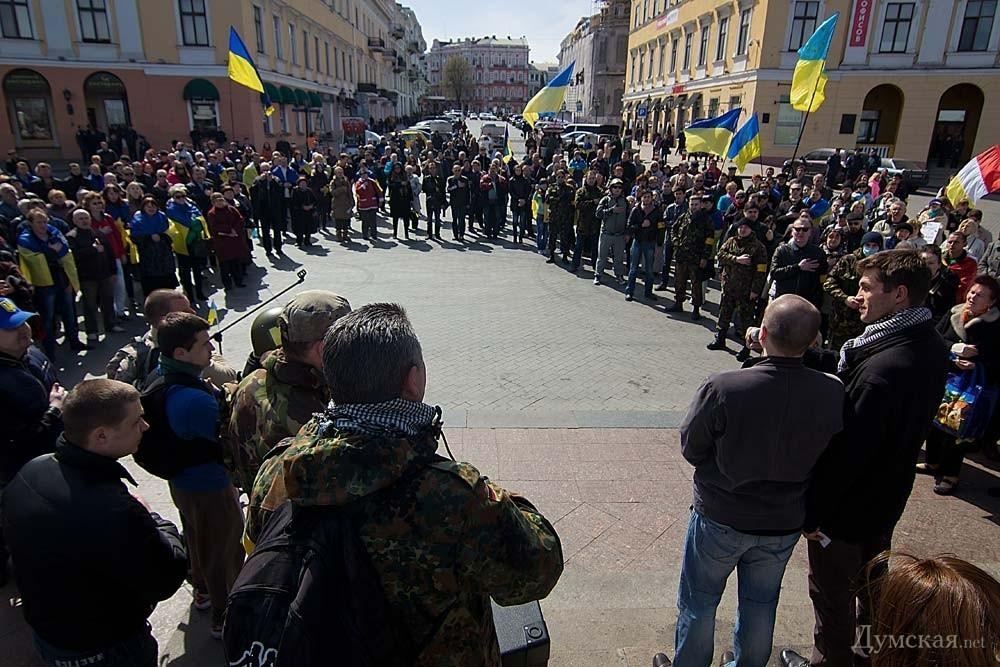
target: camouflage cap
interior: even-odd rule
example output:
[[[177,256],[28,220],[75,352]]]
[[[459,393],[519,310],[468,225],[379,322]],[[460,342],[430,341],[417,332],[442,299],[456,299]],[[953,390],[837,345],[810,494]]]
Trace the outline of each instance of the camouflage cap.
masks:
[[[309,342],[321,339],[332,324],[338,319],[351,311],[351,306],[346,299],[332,292],[321,290],[308,290],[299,293],[286,305],[278,320],[283,340],[290,342]]]

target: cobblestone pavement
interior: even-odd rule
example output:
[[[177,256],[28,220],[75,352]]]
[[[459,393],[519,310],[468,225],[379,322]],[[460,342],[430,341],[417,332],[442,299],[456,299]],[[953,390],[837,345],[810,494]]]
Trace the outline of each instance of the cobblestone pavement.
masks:
[[[566,573],[543,607],[553,642],[552,665],[647,665],[655,650],[672,650],[677,581],[690,497],[691,467],[680,457],[676,427],[697,384],[710,373],[737,365],[731,355],[705,350],[715,318],[695,322],[663,313],[671,294],[658,292],[659,301],[626,303],[620,288],[592,286],[590,270],[575,276],[559,265],[549,265],[528,246],[476,241],[466,244],[427,242],[421,232],[410,243],[390,239],[384,226],[379,244],[353,243],[347,250],[320,233],[320,244],[306,253],[286,245],[287,258],[266,258],[258,249],[255,260],[268,271],[254,271],[245,290],[212,293],[224,326],[274,292],[293,282],[296,269],[307,268],[309,275],[303,288],[333,289],[356,305],[389,299],[405,305],[423,345],[428,371],[427,401],[444,407],[448,440],[456,457],[470,461],[492,478],[532,499],[555,522],[565,550]],[[978,460],[966,464],[961,494],[951,499],[933,496],[928,480],[921,478],[896,534],[896,547],[919,554],[954,552],[1000,575],[1000,543],[996,540],[999,505],[985,494],[985,487],[997,484],[997,464]],[[160,664],[186,667],[223,664],[219,645],[208,638],[208,618],[190,607],[191,591],[186,587],[158,607],[151,620],[162,650]],[[808,646],[812,615],[806,587],[804,545],[800,544],[788,567],[774,646]],[[0,612],[0,652],[3,665],[32,665],[29,634],[17,609],[5,604]],[[124,341],[116,338],[84,356],[60,356],[64,384],[71,386],[86,373],[102,373],[104,360]],[[165,485],[130,464],[143,495],[157,512],[178,520]],[[234,326],[224,337],[224,354],[238,368],[249,351],[249,319]],[[719,651],[729,647],[735,603],[734,590],[728,591],[719,610],[717,640]],[[997,202],[985,202],[988,222],[1000,216]],[[707,312],[714,314],[718,291],[711,290]],[[3,589],[4,601],[16,595],[12,585]],[[131,322],[133,335],[141,332],[142,322]]]

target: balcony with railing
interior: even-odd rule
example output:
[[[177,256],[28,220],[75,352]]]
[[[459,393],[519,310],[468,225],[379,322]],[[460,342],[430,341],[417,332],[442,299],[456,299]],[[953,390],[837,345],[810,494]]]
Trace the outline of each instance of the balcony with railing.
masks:
[[[387,48],[385,40],[380,37],[368,37],[368,45],[371,50],[379,52],[385,52]]]
[[[357,93],[367,93],[378,94],[378,87],[376,83],[372,82],[357,82]]]
[[[403,39],[405,36],[405,30],[403,26],[399,25],[393,25],[392,29],[390,34],[397,39]]]
[[[410,53],[414,54],[418,54],[423,52],[423,51],[418,40],[411,40],[407,42],[407,49]]]

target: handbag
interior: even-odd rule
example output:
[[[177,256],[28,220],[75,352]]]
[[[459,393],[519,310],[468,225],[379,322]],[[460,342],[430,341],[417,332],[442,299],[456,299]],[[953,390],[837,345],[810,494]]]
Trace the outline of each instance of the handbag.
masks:
[[[993,413],[1000,398],[1000,387],[987,385],[984,365],[978,362],[972,370],[951,373],[947,376],[944,394],[932,424],[940,430],[961,440],[976,440],[984,434],[989,425]]]

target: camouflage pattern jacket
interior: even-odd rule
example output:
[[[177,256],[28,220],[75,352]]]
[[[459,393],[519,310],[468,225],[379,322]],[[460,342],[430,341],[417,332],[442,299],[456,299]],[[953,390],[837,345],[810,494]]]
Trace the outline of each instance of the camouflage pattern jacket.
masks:
[[[768,264],[768,254],[764,245],[751,233],[746,239],[735,235],[726,240],[719,250],[717,256],[722,272],[722,285],[725,292],[730,295],[747,298],[750,293],[761,294],[764,287]],[[735,260],[744,254],[751,256],[750,265],[741,265]]]
[[[297,435],[302,426],[316,413],[324,410],[329,400],[329,392],[321,373],[316,369],[301,362],[287,359],[283,350],[279,348],[265,354],[261,362],[262,367],[243,379],[233,397],[231,414],[225,439],[229,455],[232,459],[236,484],[249,493],[262,463],[268,452],[283,439]]]
[[[597,206],[605,194],[595,183],[594,187],[585,185],[576,191],[574,200],[576,233],[582,235],[596,235],[600,230],[600,221],[597,216]]]
[[[840,258],[832,268],[823,284],[823,290],[830,296],[831,309],[830,334],[831,340],[841,344],[846,340],[860,335],[866,326],[860,320],[860,312],[847,306],[847,298],[857,295],[860,278],[856,268],[857,261],[864,257],[860,248]]]
[[[134,338],[132,342],[119,349],[109,361],[106,367],[106,378],[131,384],[141,391],[147,383],[147,379],[158,367],[159,352],[153,353],[157,346],[154,330],[150,329],[143,336]],[[213,353],[210,364],[202,373],[202,377],[221,389],[225,383],[235,382],[238,378],[238,374],[219,353]]]
[[[565,184],[554,183],[548,187],[545,196],[545,203],[548,208],[549,218],[549,224],[557,228],[572,224],[574,214],[573,205],[575,190],[571,187]]]
[[[287,500],[306,506],[338,506],[361,501],[359,533],[382,583],[388,605],[395,610],[421,650],[413,666],[497,666],[501,664],[489,597],[506,606],[547,597],[564,569],[561,545],[553,527],[529,502],[491,483],[471,465],[436,457],[436,434],[412,439],[351,435],[335,432],[321,436],[318,418],[311,420],[294,439],[286,440],[262,466],[250,498],[244,543],[250,553],[270,512]],[[377,499],[364,503],[365,497],[381,491]]]
[[[674,257],[678,263],[696,264],[710,258],[715,241],[714,228],[710,214],[704,211],[700,211],[696,213],[685,212],[675,221],[670,230],[671,238],[674,249]]]

